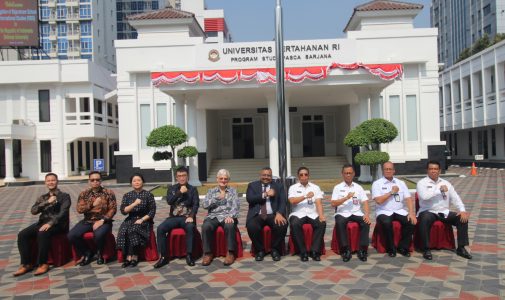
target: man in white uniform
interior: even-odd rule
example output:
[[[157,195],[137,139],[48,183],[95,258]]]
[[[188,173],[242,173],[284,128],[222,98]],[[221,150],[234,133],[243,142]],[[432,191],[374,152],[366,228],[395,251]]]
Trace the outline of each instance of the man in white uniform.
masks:
[[[350,260],[352,256],[349,244],[347,230],[347,225],[350,220],[358,223],[360,228],[360,248],[357,253],[358,258],[362,261],[367,261],[367,250],[369,243],[369,234],[370,224],[368,198],[363,188],[358,184],[353,181],[355,174],[353,166],[349,164],[345,164],[342,169],[342,173],[343,181],[334,187],[331,202],[332,207],[335,207],[335,225],[337,233],[337,238],[339,242],[340,252],[343,261],[346,262]],[[361,204],[363,204],[363,209],[365,213],[361,210]]]
[[[326,226],[326,222],[322,206],[323,193],[317,185],[309,182],[309,169],[305,167],[300,167],[297,172],[299,182],[293,185],[289,188],[288,199],[292,207],[292,212],[289,216],[289,222],[291,226],[291,233],[296,246],[300,253],[300,259],[304,262],[308,261],[308,254],[306,250],[306,246],[304,240],[304,234],[302,228],[304,224],[311,224],[313,228],[313,237],[310,252],[311,257],[316,261],[320,261],[321,250]]]
[[[390,257],[395,257],[397,250],[402,256],[410,257],[410,252],[409,250],[412,239],[412,235],[414,231],[414,226],[417,222],[413,200],[409,191],[405,183],[394,176],[395,172],[394,164],[391,162],[387,162],[382,165],[383,177],[375,181],[372,186],[372,198],[376,203],[377,226],[380,226],[384,237],[387,251]],[[396,250],[393,237],[393,227],[392,223],[394,220],[398,221],[402,224],[401,239]],[[408,210],[404,207],[407,206]]]
[[[429,246],[431,226],[437,220],[457,227],[457,238],[458,246],[456,251],[457,255],[469,259],[473,258],[464,247],[469,245],[468,232],[468,221],[469,213],[466,212],[465,207],[461,199],[450,182],[439,177],[440,173],[440,164],[436,161],[429,161],[427,165],[427,170],[428,176],[424,178],[417,183],[417,190],[419,201],[419,210],[418,214],[419,222],[419,232],[421,240],[421,249],[423,252],[423,257],[428,260],[432,260],[432,255]],[[459,213],[449,211],[451,202],[458,209]]]

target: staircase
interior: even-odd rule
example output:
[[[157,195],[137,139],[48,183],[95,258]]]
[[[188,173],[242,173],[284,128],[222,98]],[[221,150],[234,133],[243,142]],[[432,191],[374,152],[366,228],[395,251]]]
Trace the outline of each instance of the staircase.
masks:
[[[216,174],[219,169],[226,169],[230,171],[232,182],[248,182],[259,179],[259,173],[260,169],[269,165],[269,158],[263,159],[218,159],[212,161],[208,174],[207,182],[216,182]],[[291,159],[292,167],[292,175],[296,176],[296,171],[300,166],[304,166],[308,167],[310,171],[311,179],[331,179],[340,178],[341,170],[342,166],[348,161],[342,156],[329,156],[327,157],[305,157],[293,158]]]

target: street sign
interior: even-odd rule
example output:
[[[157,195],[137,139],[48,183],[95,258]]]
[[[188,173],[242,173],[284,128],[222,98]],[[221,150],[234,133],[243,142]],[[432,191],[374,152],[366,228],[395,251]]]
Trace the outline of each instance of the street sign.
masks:
[[[95,171],[104,172],[105,170],[105,164],[104,159],[94,159],[93,162],[93,170]]]
[[[475,155],[475,160],[478,161],[484,160],[484,155]]]

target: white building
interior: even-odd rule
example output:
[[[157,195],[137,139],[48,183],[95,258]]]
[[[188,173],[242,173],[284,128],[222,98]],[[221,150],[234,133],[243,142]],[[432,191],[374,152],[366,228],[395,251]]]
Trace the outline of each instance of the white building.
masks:
[[[115,90],[116,81],[105,68],[87,60],[49,60],[31,61],[22,61],[0,62],[0,177],[4,177],[5,182],[16,181],[15,177],[26,177],[32,180],[43,180],[46,173],[51,172],[58,174],[61,179],[78,174],[80,170],[91,170],[94,158],[105,158],[108,173],[114,166],[114,161],[109,158],[117,147],[118,135],[118,111]]]
[[[442,139],[446,140],[448,148],[452,153],[453,164],[468,164],[475,161],[475,155],[482,155],[484,159],[480,165],[496,166],[505,164],[505,132],[504,128],[505,120],[505,40],[447,69],[440,73],[440,98],[439,102],[440,116],[440,128]]]
[[[120,149],[116,153],[118,181],[125,181],[133,171],[143,172],[151,180],[169,180],[169,161],[157,162],[152,160],[153,149],[146,146],[146,137],[151,130],[164,124],[174,124],[184,129],[189,135],[189,144],[197,147],[200,156],[189,160],[193,183],[214,178],[215,167],[230,166],[233,180],[248,180],[256,178],[258,169],[247,170],[248,174],[239,174],[248,167],[245,162],[259,161],[259,166],[271,165],[274,175],[278,175],[277,109],[275,98],[275,42],[229,43],[206,43],[206,36],[197,14],[166,9],[137,16],[129,21],[138,31],[138,39],[116,41],[118,68],[118,96],[120,128]],[[439,159],[443,158],[444,142],[440,141],[439,120],[436,116],[438,107],[437,29],[413,27],[413,19],[422,10],[422,5],[390,1],[372,1],[356,8],[346,28],[347,39],[285,41],[285,66],[289,72],[286,83],[287,128],[288,173],[292,174],[302,164],[310,165],[311,157],[318,156],[324,165],[312,175],[325,171],[337,177],[340,171],[330,158],[352,161],[352,151],[342,143],[349,130],[365,120],[376,117],[387,118],[398,127],[400,134],[395,141],[383,147],[391,156],[399,173],[424,172],[426,159]],[[368,175],[362,169],[362,176]]]

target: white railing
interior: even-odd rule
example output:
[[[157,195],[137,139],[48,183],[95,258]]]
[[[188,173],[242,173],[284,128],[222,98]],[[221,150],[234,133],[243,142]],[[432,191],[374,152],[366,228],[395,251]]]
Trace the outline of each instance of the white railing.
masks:
[[[496,94],[494,93],[488,93],[487,96],[487,105],[491,105],[496,103]]]
[[[109,124],[106,124],[104,120],[106,119],[104,114],[93,113],[89,112],[79,112],[81,113],[73,112],[65,113],[65,125],[72,126],[95,125],[104,126],[108,125],[108,127],[117,128],[117,119],[109,116],[107,119]]]

